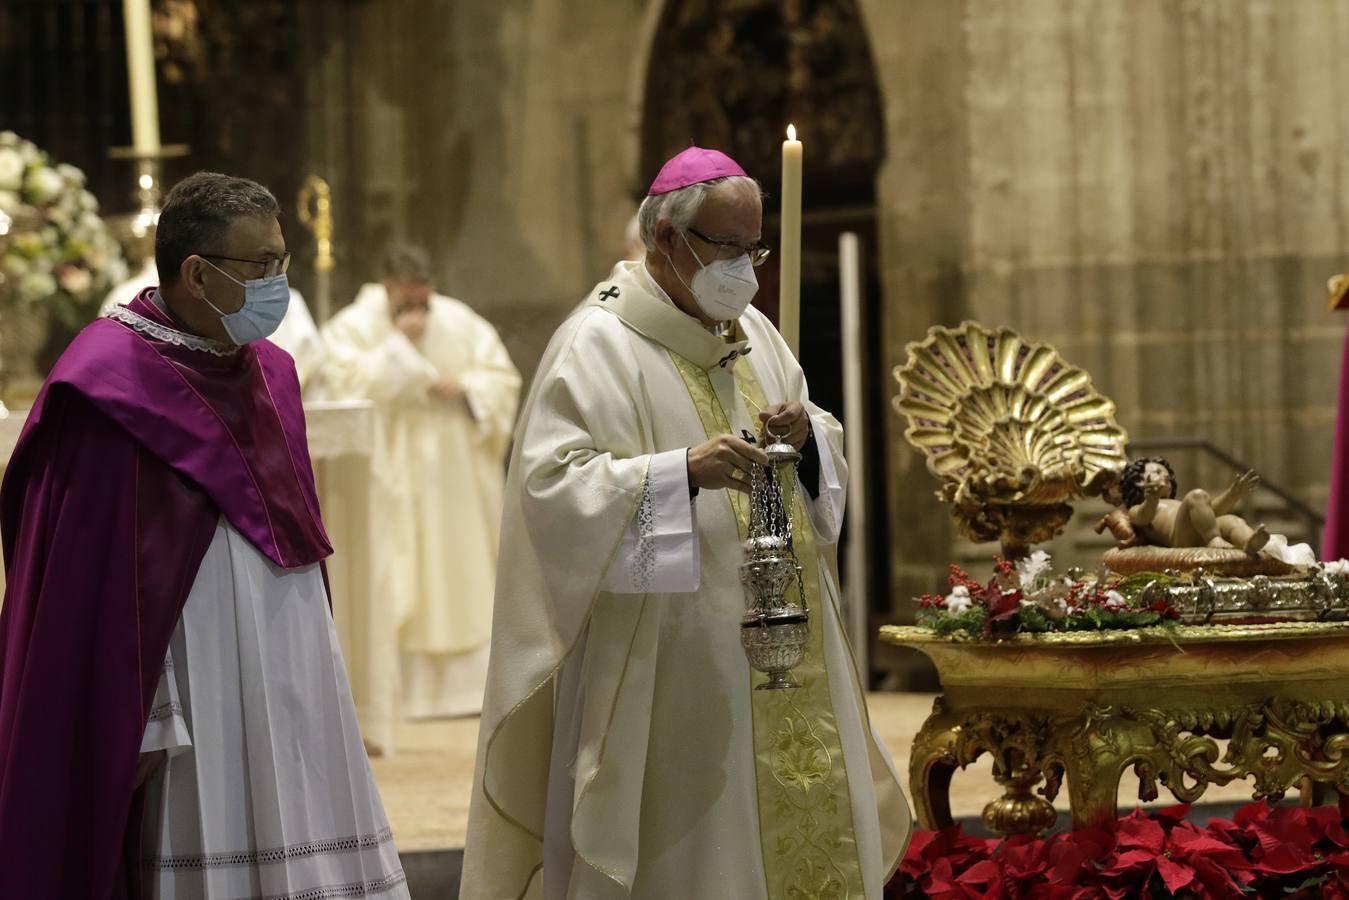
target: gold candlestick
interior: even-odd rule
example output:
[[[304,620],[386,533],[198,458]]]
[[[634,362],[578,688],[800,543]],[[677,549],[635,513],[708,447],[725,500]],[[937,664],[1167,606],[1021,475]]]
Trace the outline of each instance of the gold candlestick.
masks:
[[[316,307],[318,324],[323,324],[328,320],[331,310],[331,271],[336,266],[332,249],[333,221],[330,186],[324,179],[312,174],[305,181],[299,193],[297,215],[300,222],[313,233],[318,248],[315,264],[317,296]]]

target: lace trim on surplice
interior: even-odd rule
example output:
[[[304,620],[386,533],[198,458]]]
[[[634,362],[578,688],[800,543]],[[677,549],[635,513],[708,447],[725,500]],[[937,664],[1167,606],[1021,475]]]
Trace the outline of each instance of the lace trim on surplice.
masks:
[[[136,331],[168,343],[221,357],[227,357],[237,353],[240,347],[220,342],[177,330],[153,321],[144,317],[124,306],[116,306],[107,313],[106,317],[127,325]]]

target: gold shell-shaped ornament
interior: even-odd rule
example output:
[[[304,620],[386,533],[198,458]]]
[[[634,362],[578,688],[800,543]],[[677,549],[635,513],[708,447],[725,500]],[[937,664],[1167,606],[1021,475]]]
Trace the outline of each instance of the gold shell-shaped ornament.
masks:
[[[927,467],[943,484],[939,496],[950,504],[964,534],[974,541],[1002,540],[1005,551],[1018,556],[1028,545],[1054,537],[1071,518],[1070,500],[1101,492],[1126,464],[1127,433],[1115,423],[1115,405],[1095,389],[1089,374],[1065,361],[1052,345],[1028,343],[1010,329],[993,329],[968,321],[957,328],[933,327],[923,341],[909,344],[907,363],[893,372],[900,389],[893,407],[908,420],[905,438],[925,456]]]

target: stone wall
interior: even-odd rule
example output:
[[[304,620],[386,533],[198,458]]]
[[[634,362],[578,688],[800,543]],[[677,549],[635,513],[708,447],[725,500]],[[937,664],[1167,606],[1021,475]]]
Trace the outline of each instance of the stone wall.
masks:
[[[636,127],[629,101],[641,4],[503,1],[490,4],[433,0],[371,0],[342,6],[310,2],[310,21],[322,50],[315,60],[310,99],[317,108],[309,140],[316,168],[331,173],[338,212],[336,306],[348,300],[361,281],[375,277],[378,253],[393,239],[426,244],[438,263],[441,289],[463,299],[496,324],[519,367],[529,378],[553,329],[588,288],[607,274],[621,247],[636,171]]]
[[[1343,319],[1325,311],[1325,278],[1346,266],[1349,172],[1346,64],[1336,50],[1349,32],[1349,5],[1339,0],[1120,3],[1113,0],[911,0],[867,5],[890,115],[892,153],[881,183],[889,344],[895,364],[931,323],[977,318],[1056,344],[1118,402],[1120,421],[1135,439],[1205,437],[1319,508],[1325,504]],[[892,421],[891,499],[895,603],[945,575],[928,524],[930,479],[902,441],[900,422]],[[1218,479],[1228,473],[1195,462],[1192,477]]]
[[[1325,278],[1345,267],[1349,189],[1349,72],[1341,49],[1349,38],[1349,0],[862,0],[885,105],[887,158],[878,185],[887,365],[869,376],[881,380],[930,325],[976,318],[1055,343],[1119,403],[1121,423],[1137,438],[1205,436],[1318,507],[1325,501],[1342,319],[1324,311]],[[331,106],[329,119],[311,113],[312,145],[328,155],[344,214],[339,237],[348,289],[368,273],[369,254],[392,236],[420,240],[436,251],[444,285],[496,321],[521,367],[530,373],[551,329],[614,259],[638,182],[641,120],[648,58],[663,3],[501,0],[496,3],[369,0],[350,5],[319,69],[330,84],[316,99]],[[900,421],[890,417],[891,604],[902,614],[911,595],[941,583],[954,538],[944,512],[931,498],[934,482],[902,441]],[[1218,470],[1194,465],[1192,478],[1217,477]]]
[[[1325,504],[1343,317],[1324,311],[1325,278],[1345,268],[1349,233],[1349,0],[858,0],[883,101],[886,157],[876,184],[885,361],[869,377],[881,382],[932,324],[976,318],[1055,343],[1119,403],[1121,421],[1136,439],[1205,437],[1319,508]],[[241,5],[198,0],[199,32],[168,37],[160,74],[165,139],[192,143],[194,156],[171,164],[171,176],[208,164],[264,179],[292,210],[295,187],[312,171],[331,181],[337,218],[334,304],[348,301],[391,239],[416,240],[434,251],[440,284],[494,321],[527,378],[557,322],[612,265],[642,186],[643,117],[668,115],[657,100],[646,106],[657,34],[668,0],[271,0]],[[127,138],[117,0],[65,0],[44,5],[0,0],[0,20],[31,23],[6,71],[30,72],[0,88],[12,126],[88,170],[110,209],[125,207],[124,170],[103,159],[104,147]],[[903,444],[901,421],[886,413],[889,459],[872,510],[889,510],[890,584],[876,587],[898,617],[909,615],[908,597],[941,584],[947,559],[984,552],[959,546],[921,461]],[[288,217],[295,281],[312,298],[312,240]],[[679,0],[683,18],[746,9],[762,0]],[[1182,477],[1211,487],[1227,473],[1182,453]],[[83,61],[81,80],[41,78],[72,53]],[[87,34],[57,27],[78,7],[103,25]],[[0,330],[31,343],[22,321]]]

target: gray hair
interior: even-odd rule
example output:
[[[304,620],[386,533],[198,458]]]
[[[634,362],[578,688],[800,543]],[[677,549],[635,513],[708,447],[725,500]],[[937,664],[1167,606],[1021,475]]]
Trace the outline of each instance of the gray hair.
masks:
[[[274,218],[280,215],[279,203],[267,188],[249,179],[204,171],[187,177],[174,186],[166,196],[155,233],[155,261],[161,283],[171,285],[178,280],[182,264],[190,255],[210,255],[222,252],[225,237],[234,221],[247,218]]]
[[[756,180],[747,176],[733,175],[694,184],[662,194],[645,197],[637,214],[640,238],[649,252],[656,252],[655,233],[658,222],[669,219],[678,234],[685,234],[699,212],[708,192],[719,184],[730,182],[741,184],[762,198],[762,189]]]

